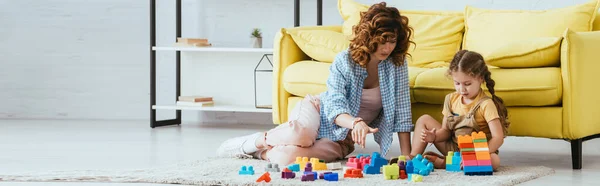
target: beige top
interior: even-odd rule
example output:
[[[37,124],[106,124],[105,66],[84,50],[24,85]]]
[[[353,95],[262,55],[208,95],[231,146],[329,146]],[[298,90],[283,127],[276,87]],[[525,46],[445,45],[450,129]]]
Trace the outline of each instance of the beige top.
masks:
[[[358,117],[361,117],[367,124],[371,123],[374,119],[376,119],[380,112],[382,108],[382,100],[381,95],[380,88],[379,86],[374,88],[368,89],[363,89],[363,92],[361,98],[361,102]]]

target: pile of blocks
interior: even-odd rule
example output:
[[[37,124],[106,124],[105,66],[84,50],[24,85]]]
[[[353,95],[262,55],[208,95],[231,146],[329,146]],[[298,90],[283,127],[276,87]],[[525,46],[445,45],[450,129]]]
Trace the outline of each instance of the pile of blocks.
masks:
[[[458,143],[461,153],[463,164],[463,170],[465,175],[493,175],[493,170],[487,140],[485,133],[481,132],[478,133],[474,132],[469,136],[469,135],[458,136]]]

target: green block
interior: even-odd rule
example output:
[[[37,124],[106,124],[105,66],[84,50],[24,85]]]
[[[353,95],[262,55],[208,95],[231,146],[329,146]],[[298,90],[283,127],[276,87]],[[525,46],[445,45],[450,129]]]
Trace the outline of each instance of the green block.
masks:
[[[462,152],[468,152],[473,151],[474,153],[475,149],[476,148],[464,148],[459,150]]]
[[[487,139],[475,139],[477,140],[473,140],[473,143],[483,142],[487,142]]]

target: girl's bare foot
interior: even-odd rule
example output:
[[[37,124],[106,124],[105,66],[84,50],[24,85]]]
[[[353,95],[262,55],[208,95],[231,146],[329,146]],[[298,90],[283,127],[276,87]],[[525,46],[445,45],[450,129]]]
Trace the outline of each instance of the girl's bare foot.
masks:
[[[439,169],[445,169],[445,165],[446,165],[445,161],[445,157],[441,155],[434,152],[428,151],[430,152],[425,152],[423,156],[425,158],[429,161],[434,165],[434,168]]]

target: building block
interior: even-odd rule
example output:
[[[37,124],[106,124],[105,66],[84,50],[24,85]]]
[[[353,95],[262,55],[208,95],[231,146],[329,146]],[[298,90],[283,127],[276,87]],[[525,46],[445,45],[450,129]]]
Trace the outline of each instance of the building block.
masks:
[[[329,173],[324,175],[324,180],[329,181],[338,181],[338,173]]]
[[[360,159],[362,157],[366,158],[370,158],[370,155],[368,154],[359,154],[355,157],[358,159]]]
[[[458,135],[457,142],[459,145],[462,144],[472,144],[473,142],[472,138],[470,136],[466,135],[460,135],[459,137]]]
[[[472,143],[461,143],[458,145],[460,149],[465,148],[475,148],[474,144]]]
[[[291,179],[295,178],[295,173],[290,170],[287,168],[286,168],[282,171],[282,175],[281,178],[284,179]]]
[[[478,143],[474,143],[474,147],[472,148],[489,148],[488,143],[486,142],[476,142]]]
[[[474,140],[483,139],[487,139],[486,134],[484,132],[480,131],[478,132],[472,132],[471,134],[473,142]]]
[[[400,170],[399,178],[402,179],[407,179],[407,177],[408,177],[406,172],[404,171],[406,170]]]
[[[268,163],[266,169],[265,167],[265,172],[280,172],[280,170],[278,164]]]
[[[271,181],[270,173],[269,172],[265,172],[264,174],[259,177],[256,181],[256,182],[260,182],[264,181],[268,183]]]
[[[487,139],[476,139],[478,140],[473,140],[474,143],[483,143],[483,142],[487,143]]]
[[[370,163],[371,158],[369,157],[362,157],[358,158],[349,158],[348,162],[346,164],[347,167],[349,167],[362,170],[364,166],[365,165]]]
[[[333,173],[331,172],[323,172],[319,174],[319,179],[324,179],[324,175],[327,174]]]
[[[480,166],[490,166],[492,165],[491,160],[477,160],[477,164]]]
[[[291,164],[293,165],[289,165],[287,168],[292,171],[295,172],[299,172],[300,170],[300,165],[298,164]]]
[[[305,168],[304,166],[304,170],[305,174],[307,172],[312,172],[313,171],[312,167],[312,163],[306,163]]]
[[[423,178],[423,176],[418,174],[412,174],[412,179],[409,181],[414,182],[422,182]]]
[[[477,160],[477,159],[476,155],[464,155],[463,153],[462,157],[463,161],[473,160]]]
[[[301,181],[313,181],[315,180],[315,176],[314,173],[310,172],[312,173],[308,173],[303,175],[302,174]]]
[[[314,170],[327,170],[327,168],[326,164],[322,162],[322,161],[317,158],[311,158],[310,161],[311,165],[312,163],[313,169]]]
[[[398,163],[399,169],[400,170],[406,170],[406,165],[405,161],[401,161]]]
[[[238,172],[240,176],[241,175],[254,175],[254,171],[253,166],[242,166],[240,171]]]
[[[406,164],[406,168],[405,166],[406,170],[407,175],[408,174],[412,174],[414,171],[414,167],[412,161],[407,161]]]
[[[304,167],[309,161],[308,157],[296,157],[296,161],[294,163],[299,165],[300,166],[299,168],[300,170],[304,170]]]
[[[397,164],[393,164],[391,165],[387,165],[383,166],[383,171],[384,177],[386,180],[397,179],[399,178],[400,170],[398,165]]]
[[[461,162],[460,153],[454,153],[453,151],[449,151],[447,156],[446,157],[446,171],[451,172],[461,172],[460,165]]]
[[[476,156],[477,160],[489,160],[491,159],[489,151],[483,151],[481,152],[476,152]]]
[[[477,166],[478,164],[477,160],[466,160],[463,162],[463,166]]]
[[[414,167],[415,171],[414,171],[411,173],[418,174],[425,176],[429,175],[430,172],[433,171],[433,167],[432,163],[427,160],[428,159],[423,158],[421,154],[419,154],[415,156],[411,161]]]
[[[328,170],[336,170],[343,169],[343,167],[341,163],[342,162],[336,162],[334,163],[327,163],[326,165]]]
[[[371,157],[370,163],[366,165],[364,165],[363,172],[367,174],[380,174],[381,172],[381,167],[387,164],[389,162],[384,158],[382,158],[379,152],[373,152],[372,156]]]
[[[346,169],[346,171],[344,175],[344,178],[362,178],[363,176],[362,171],[360,169],[348,168],[350,169]]]

